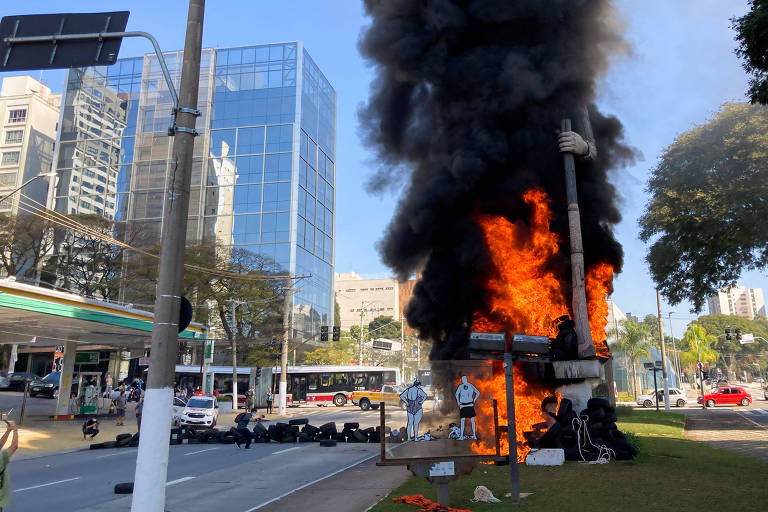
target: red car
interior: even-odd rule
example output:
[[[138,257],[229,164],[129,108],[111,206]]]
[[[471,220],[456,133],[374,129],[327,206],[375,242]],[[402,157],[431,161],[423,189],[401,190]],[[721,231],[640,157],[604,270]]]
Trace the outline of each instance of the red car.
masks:
[[[697,402],[700,404],[705,403],[707,407],[713,407],[717,405],[735,405],[748,406],[752,401],[751,395],[742,388],[738,387],[720,387],[713,393],[698,397]]]

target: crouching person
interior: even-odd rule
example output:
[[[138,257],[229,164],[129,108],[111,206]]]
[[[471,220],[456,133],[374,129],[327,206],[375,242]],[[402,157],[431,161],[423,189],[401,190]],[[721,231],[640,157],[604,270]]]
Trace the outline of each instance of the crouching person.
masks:
[[[98,420],[94,417],[92,415],[82,426],[83,437],[85,440],[87,436],[90,435],[92,440],[99,432],[98,428],[99,424]]]
[[[254,414],[246,412],[238,414],[235,418],[236,426],[235,430],[238,436],[236,443],[239,449],[244,442],[245,444],[245,449],[249,449],[252,441],[252,433],[248,428],[248,423],[258,421]]]

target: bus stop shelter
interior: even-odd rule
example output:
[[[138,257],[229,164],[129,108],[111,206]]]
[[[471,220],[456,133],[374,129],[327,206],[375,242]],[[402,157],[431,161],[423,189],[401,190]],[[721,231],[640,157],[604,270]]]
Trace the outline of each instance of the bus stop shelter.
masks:
[[[71,293],[53,290],[16,282],[12,279],[0,279],[0,344],[30,345],[34,339],[34,347],[63,347],[59,393],[56,410],[57,415],[69,414],[69,392],[62,392],[70,389],[78,347],[98,348],[129,351],[133,354],[143,355],[145,349],[150,347],[154,314],[127,306],[83,297]],[[179,335],[180,339],[205,339],[209,332],[204,325],[193,323]]]

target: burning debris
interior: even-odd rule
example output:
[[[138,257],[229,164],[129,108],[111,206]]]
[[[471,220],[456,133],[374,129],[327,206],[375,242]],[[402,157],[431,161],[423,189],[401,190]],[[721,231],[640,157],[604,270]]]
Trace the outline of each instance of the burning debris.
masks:
[[[624,50],[609,0],[498,1],[480,0],[365,0],[371,23],[359,42],[361,51],[375,65],[376,75],[368,104],[359,112],[366,141],[376,149],[382,166],[369,183],[374,192],[406,182],[398,209],[380,245],[383,260],[402,278],[421,272],[405,317],[422,338],[434,341],[431,360],[469,359],[468,343],[470,331],[521,333],[559,338],[562,358],[571,357],[572,333],[558,331],[559,317],[573,317],[568,213],[562,156],[558,151],[556,131],[564,117],[582,121],[575,131],[592,131],[600,158],[577,163],[577,185],[580,204],[587,307],[591,334],[598,357],[609,357],[605,331],[607,310],[606,295],[611,292],[613,275],[621,270],[622,250],[611,229],[620,219],[615,188],[608,182],[608,172],[630,162],[634,152],[623,143],[621,122],[600,112],[594,103],[597,79],[606,68],[610,52]],[[522,432],[543,421],[539,407],[544,397],[556,395],[560,382],[516,362],[515,397],[519,445],[526,442]],[[482,394],[504,399],[504,377],[472,381]],[[449,397],[455,386],[455,373],[433,372],[433,384]],[[481,399],[477,406],[477,422],[493,419],[490,401]]]

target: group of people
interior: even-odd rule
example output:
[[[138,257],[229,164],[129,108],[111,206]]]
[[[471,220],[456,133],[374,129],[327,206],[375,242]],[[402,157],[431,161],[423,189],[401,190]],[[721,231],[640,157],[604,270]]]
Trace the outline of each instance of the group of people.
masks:
[[[257,412],[257,405],[256,392],[254,388],[251,388],[246,391],[245,396],[245,407],[247,412],[253,413]],[[272,406],[274,397],[272,391],[268,390],[265,396],[267,406],[266,407],[266,412],[271,415],[272,412]]]

